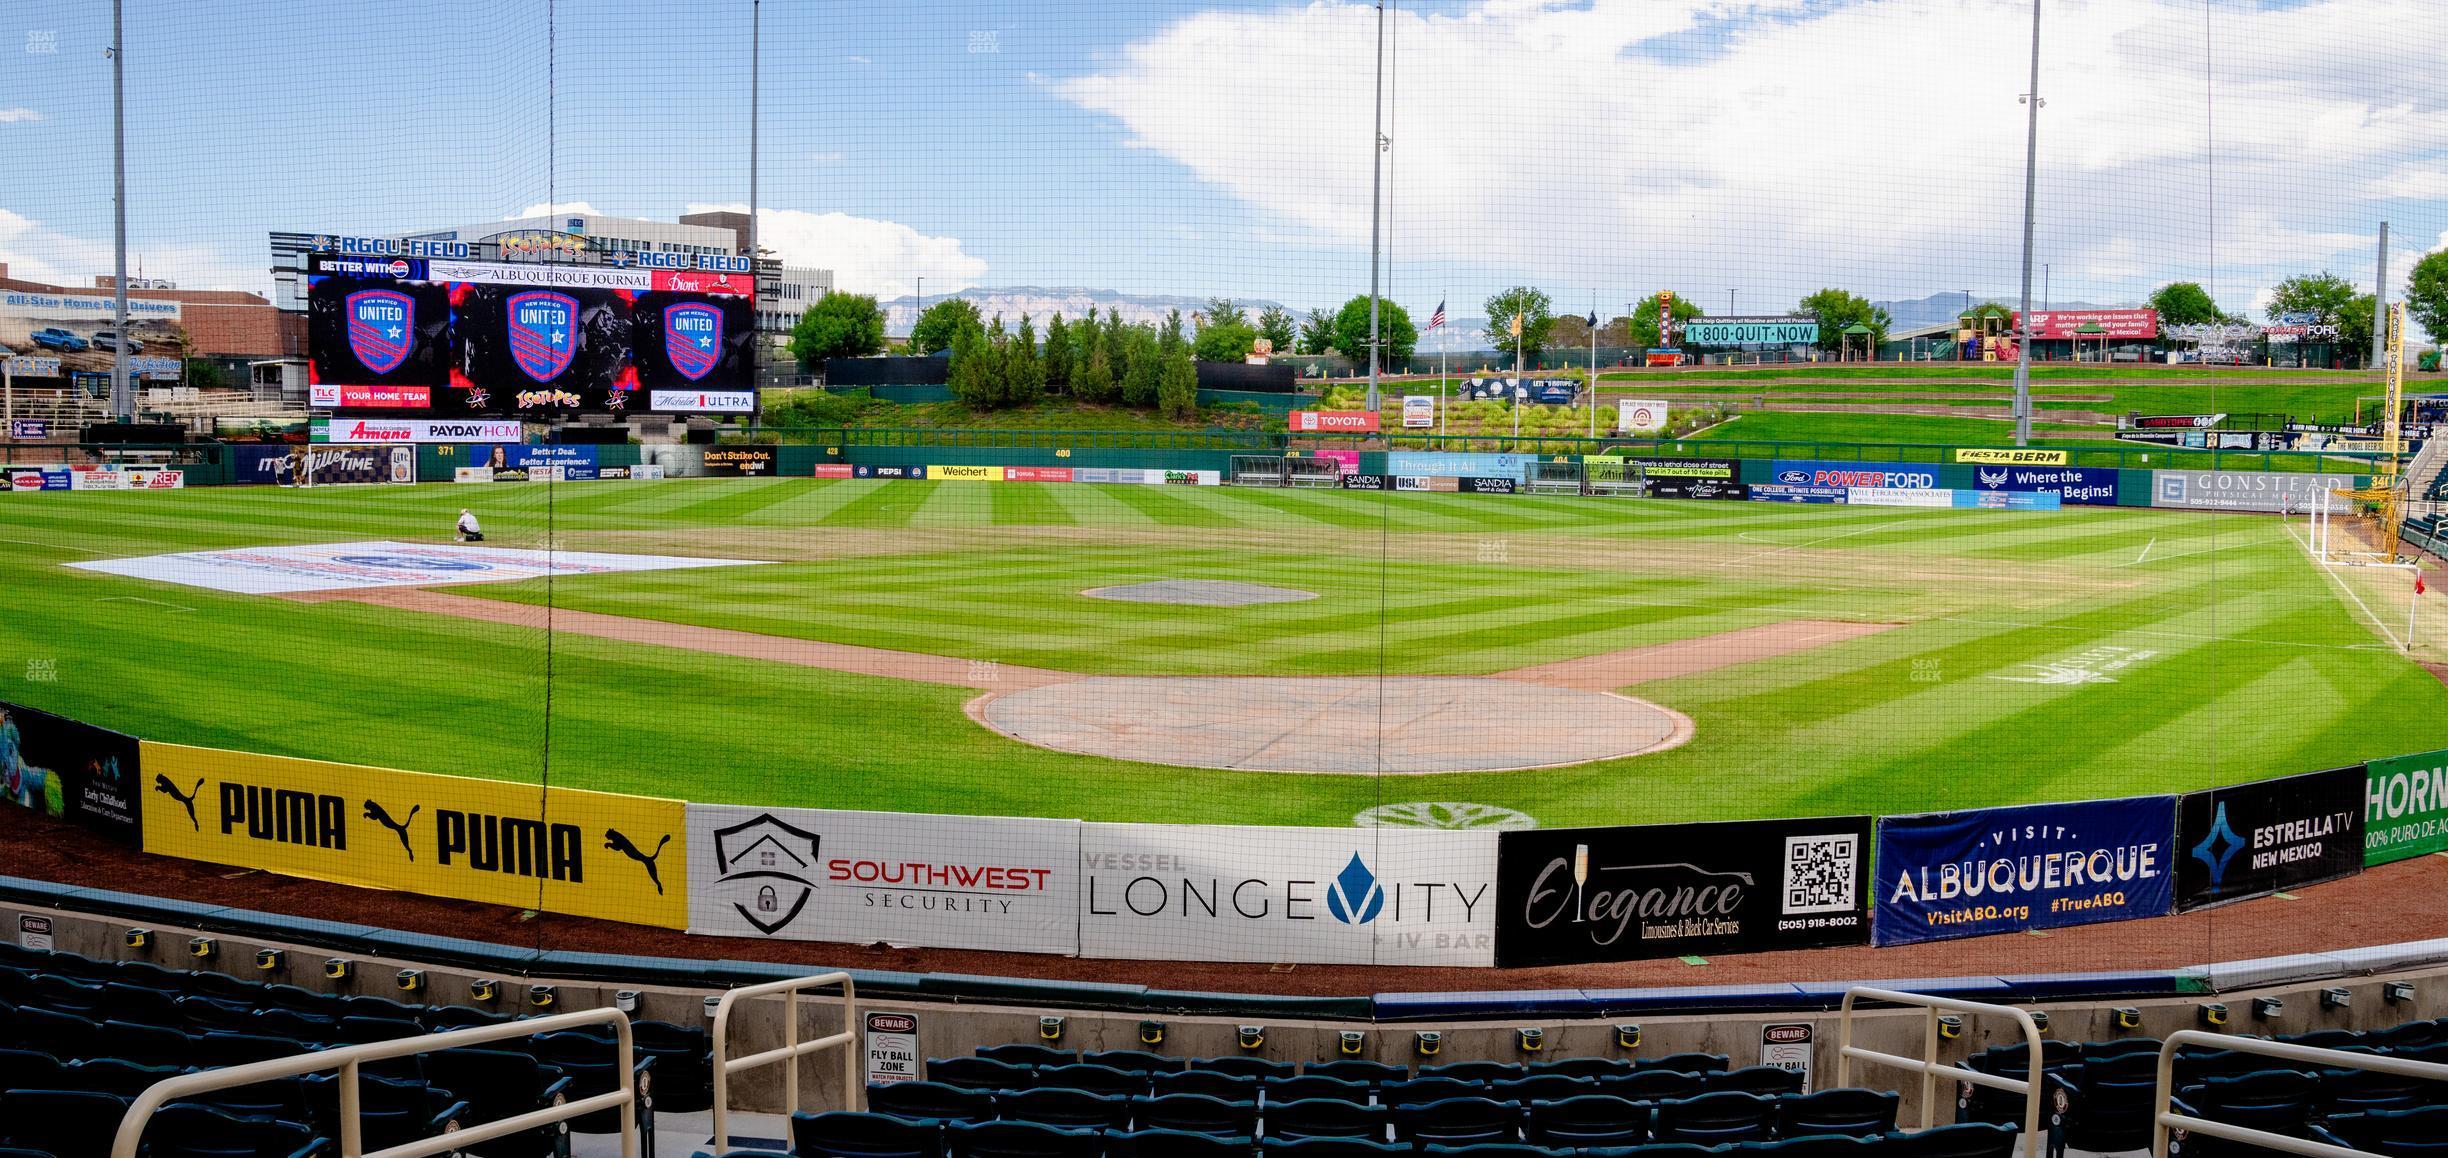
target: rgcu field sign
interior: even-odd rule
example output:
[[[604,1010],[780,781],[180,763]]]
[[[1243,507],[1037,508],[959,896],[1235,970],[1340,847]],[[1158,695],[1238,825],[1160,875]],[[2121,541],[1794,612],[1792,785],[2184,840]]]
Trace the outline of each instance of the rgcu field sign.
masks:
[[[1289,416],[1289,429],[1294,432],[1339,433],[1372,433],[1380,430],[1381,417],[1376,411],[1356,411],[1324,410],[1320,411],[1292,411]]]

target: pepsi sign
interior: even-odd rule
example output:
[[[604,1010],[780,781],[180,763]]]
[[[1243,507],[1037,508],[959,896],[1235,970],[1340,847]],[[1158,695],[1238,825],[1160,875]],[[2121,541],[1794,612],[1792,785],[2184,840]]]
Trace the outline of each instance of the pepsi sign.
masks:
[[[552,291],[530,291],[510,295],[505,305],[512,358],[522,371],[537,382],[550,382],[568,369],[575,352],[578,311],[576,300],[569,295]]]

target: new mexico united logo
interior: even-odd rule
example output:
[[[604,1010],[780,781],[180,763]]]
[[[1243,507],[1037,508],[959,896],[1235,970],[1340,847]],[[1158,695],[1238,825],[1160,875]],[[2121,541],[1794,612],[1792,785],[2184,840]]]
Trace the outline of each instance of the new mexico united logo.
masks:
[[[677,303],[666,307],[664,314],[664,329],[666,353],[675,369],[691,381],[703,379],[718,363],[722,342],[723,318],[719,310],[702,303]]]
[[[578,310],[574,297],[553,291],[527,291],[510,296],[506,308],[512,357],[521,370],[537,382],[550,382],[568,369],[574,355]]]
[[[414,299],[395,290],[375,289],[350,293],[345,299],[347,341],[352,352],[367,369],[377,374],[387,373],[401,366],[410,350],[415,322]]]
[[[791,923],[801,913],[816,887],[813,880],[821,835],[800,829],[768,813],[714,832],[716,865],[721,885],[740,885],[740,891],[753,893],[748,902],[733,901],[733,907],[746,922],[769,936]]]

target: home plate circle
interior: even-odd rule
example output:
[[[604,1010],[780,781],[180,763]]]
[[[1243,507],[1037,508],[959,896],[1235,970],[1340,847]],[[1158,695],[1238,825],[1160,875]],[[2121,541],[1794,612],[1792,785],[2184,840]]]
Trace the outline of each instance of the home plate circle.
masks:
[[[1691,738],[1692,722],[1678,712],[1629,697],[1498,679],[1462,677],[1331,678],[1172,677],[1094,677],[999,693],[970,702],[969,714],[997,732],[1048,749],[1149,763],[1253,771],[1359,774],[1421,774],[1497,771],[1566,765],[1645,754],[1677,746]]]

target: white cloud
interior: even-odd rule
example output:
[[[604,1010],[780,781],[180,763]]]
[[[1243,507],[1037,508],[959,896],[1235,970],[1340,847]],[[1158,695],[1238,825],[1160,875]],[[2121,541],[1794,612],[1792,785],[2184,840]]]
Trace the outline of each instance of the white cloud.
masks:
[[[604,212],[596,208],[586,201],[579,201],[555,203],[549,202],[532,203],[515,214],[507,215],[501,219],[506,221],[561,214],[575,214],[585,216],[607,216]]]
[[[787,264],[833,270],[836,288],[890,299],[914,292],[917,277],[925,277],[930,294],[953,291],[975,285],[988,268],[985,260],[964,252],[959,238],[924,235],[901,223],[835,213],[813,213],[800,210],[764,208],[759,209],[759,244],[775,251]],[[720,211],[745,212],[744,203],[687,205],[685,213]]]
[[[6,264],[11,278],[71,287],[92,286],[95,276],[111,274],[115,265],[111,243],[70,233],[0,207],[0,263]],[[234,289],[266,294],[269,288],[267,271],[229,260],[226,254],[198,245],[163,246],[131,245],[130,275],[169,279],[187,289]]]
[[[809,160],[818,163],[836,163],[844,160],[844,153],[837,151],[822,151],[809,154]]]
[[[30,123],[44,119],[41,113],[29,107],[15,106],[11,107],[0,107],[0,124],[21,123]]]
[[[872,63],[871,58],[861,55],[851,55],[845,58],[850,63],[863,65]]]
[[[1397,62],[1386,157],[1392,244],[1411,262],[1477,263],[1560,284],[1717,284],[1800,291],[1835,278],[1874,292],[2015,278],[2019,261],[2030,0],[1589,0],[1481,0],[1454,13],[1390,15]],[[2219,8],[2216,42],[2217,275],[2237,297],[2253,266],[2318,266],[2371,243],[2324,216],[2370,182],[2412,163],[2432,177],[2394,176],[2411,188],[2448,187],[2448,106],[2433,98],[2425,71],[2368,68],[2368,29],[2386,26],[2409,61],[2448,56],[2448,19],[2407,19],[2407,0],[2317,0],[2287,7]],[[1314,0],[1298,7],[1196,13],[1118,51],[1091,73],[1043,82],[1057,95],[1117,122],[1130,145],[1160,154],[1258,211],[1259,224],[1365,247],[1369,223],[1372,5]],[[2211,252],[2200,0],[2065,0],[2051,5],[2043,48],[2041,248],[2061,276],[2083,270],[2124,287],[2204,274]]]

